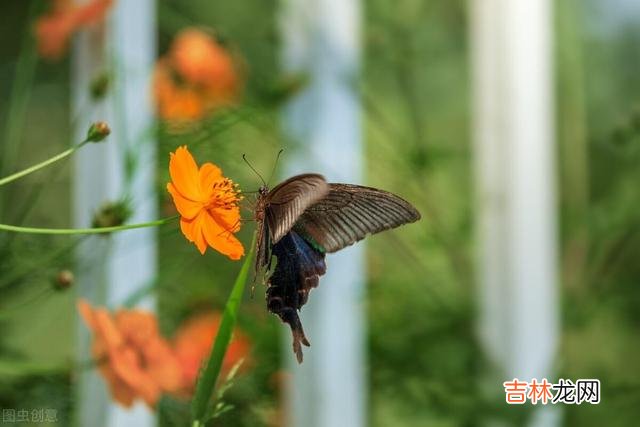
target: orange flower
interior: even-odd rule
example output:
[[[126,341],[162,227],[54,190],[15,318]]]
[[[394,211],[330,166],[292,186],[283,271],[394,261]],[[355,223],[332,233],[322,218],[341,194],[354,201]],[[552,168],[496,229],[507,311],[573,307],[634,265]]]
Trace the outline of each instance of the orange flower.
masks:
[[[39,52],[42,57],[52,60],[58,59],[64,54],[69,40],[73,33],[82,28],[94,24],[103,20],[109,8],[112,6],[113,0],[93,0],[81,5],[77,5],[71,0],[54,0],[53,11],[37,20],[35,29]]]
[[[169,54],[174,67],[181,77],[192,83],[201,85],[222,102],[227,102],[232,100],[237,91],[238,79],[232,58],[227,51],[205,32],[194,28],[189,28],[182,31],[176,36]]]
[[[177,149],[175,153],[171,153],[169,167],[172,182],[167,184],[167,188],[181,217],[180,223],[182,232],[187,239],[195,244],[200,252],[204,255],[207,245],[234,260],[239,259],[244,253],[244,249],[241,243],[234,235],[240,228],[240,213],[238,203],[241,198],[237,190],[237,186],[229,179],[224,177],[220,168],[211,163],[205,163],[199,168],[185,145]]]
[[[221,316],[217,313],[212,312],[196,315],[186,321],[179,329],[174,339],[174,349],[181,364],[185,382],[189,390],[193,390],[203,361],[208,357],[213,343],[221,322]],[[235,331],[234,336],[228,348],[222,367],[222,378],[237,363],[248,356],[250,344],[247,337],[239,331]]]
[[[156,66],[154,74],[154,88],[157,105],[158,113],[163,119],[170,120],[175,127],[197,121],[205,115],[207,109],[206,100],[196,88],[185,85],[178,85],[174,80],[170,66],[166,60],[160,60]]]
[[[240,87],[239,77],[232,56],[207,33],[196,28],[189,28],[180,32],[176,37],[167,55],[158,61],[154,76],[154,93],[160,117],[178,125],[196,121],[220,107],[232,103],[237,97]]]
[[[178,358],[167,342],[159,333],[156,318],[150,313],[138,310],[120,310],[113,316],[105,308],[94,308],[84,300],[79,300],[77,305],[81,316],[94,335],[92,353],[98,364],[98,368],[108,385],[115,401],[129,408],[138,397],[151,407],[155,406],[162,393],[180,393],[184,388],[182,373]]]

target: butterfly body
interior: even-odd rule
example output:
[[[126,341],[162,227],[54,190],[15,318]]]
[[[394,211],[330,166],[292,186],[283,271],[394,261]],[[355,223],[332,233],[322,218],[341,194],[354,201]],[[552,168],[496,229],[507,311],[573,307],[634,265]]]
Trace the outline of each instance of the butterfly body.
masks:
[[[256,264],[255,268],[257,276],[261,274],[268,278],[266,297],[268,310],[277,315],[290,326],[293,336],[293,349],[299,362],[302,362],[302,344],[310,346],[297,313],[307,301],[311,290],[319,285],[319,277],[326,273],[325,254],[335,252],[372,234],[418,220],[421,216],[410,203],[391,193],[373,188],[349,184],[327,183],[322,175],[314,174],[304,174],[290,178],[269,191],[264,187],[260,188],[255,217],[259,225]],[[271,263],[275,257],[275,268]]]

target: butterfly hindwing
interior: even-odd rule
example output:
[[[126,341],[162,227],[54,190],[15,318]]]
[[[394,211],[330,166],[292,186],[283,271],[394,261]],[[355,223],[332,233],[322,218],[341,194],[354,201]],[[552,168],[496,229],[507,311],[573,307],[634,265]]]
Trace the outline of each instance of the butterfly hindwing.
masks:
[[[302,362],[302,344],[309,346],[309,343],[304,333],[302,325],[297,312],[307,301],[309,293],[312,289],[318,286],[320,276],[324,275],[326,271],[326,265],[324,259],[324,254],[316,249],[295,231],[290,231],[272,246],[272,254],[276,259],[276,264],[269,278],[267,293],[267,306],[269,311],[279,316],[283,322],[289,324],[293,337],[293,348],[299,362]]]

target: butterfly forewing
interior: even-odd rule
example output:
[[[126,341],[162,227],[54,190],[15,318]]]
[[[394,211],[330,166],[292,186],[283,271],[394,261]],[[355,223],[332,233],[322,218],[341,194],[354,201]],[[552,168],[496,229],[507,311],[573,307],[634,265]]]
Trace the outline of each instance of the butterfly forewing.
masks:
[[[277,243],[285,234],[289,232],[302,213],[309,207],[325,197],[329,192],[329,186],[324,177],[318,174],[304,174],[292,177],[278,185],[265,196],[264,205],[264,219],[266,224],[273,244]]]
[[[255,272],[256,278],[263,275],[270,262],[272,245],[277,243],[292,227],[305,209],[325,196],[329,191],[329,186],[324,177],[318,174],[302,174],[290,178],[281,183],[271,190],[260,196],[257,203],[257,211],[256,218],[258,222],[257,253],[255,265]]]
[[[364,239],[368,234],[373,234],[405,224],[417,221],[420,217],[419,212],[408,202],[396,195],[379,189],[349,184],[337,184],[331,183],[329,192],[324,198],[308,208],[300,217],[295,229],[300,229],[314,242],[327,252],[335,252],[358,241]]]

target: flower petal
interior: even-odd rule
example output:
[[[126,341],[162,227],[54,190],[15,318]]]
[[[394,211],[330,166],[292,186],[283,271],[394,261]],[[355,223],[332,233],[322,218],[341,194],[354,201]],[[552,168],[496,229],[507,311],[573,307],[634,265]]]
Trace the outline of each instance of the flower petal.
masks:
[[[185,386],[182,371],[179,360],[167,341],[161,337],[156,337],[139,350],[142,354],[146,370],[149,374],[163,391],[174,393],[180,392]]]
[[[119,379],[134,390],[150,407],[153,407],[159,398],[161,392],[159,387],[148,372],[143,371],[139,356],[132,347],[124,346],[121,348],[110,352],[109,354],[111,365]]]
[[[62,13],[54,13],[38,19],[35,28],[39,54],[44,58],[50,60],[56,60],[62,57],[66,49],[69,40],[74,30],[74,22],[73,17],[68,14]]]
[[[107,310],[103,308],[96,308],[94,312],[94,319],[97,331],[97,335],[103,340],[105,345],[108,350],[120,348],[124,343],[123,338],[114,321]]]
[[[112,6],[113,0],[93,0],[92,2],[86,3],[82,6],[78,7],[75,12],[75,17],[78,26],[89,25],[103,20],[109,8]]]
[[[108,385],[114,400],[127,408],[131,407],[137,396],[133,390],[123,381],[117,376],[109,360],[107,359],[106,350],[100,341],[94,341],[92,348],[92,353],[95,359],[98,360],[97,367],[99,371]]]
[[[89,303],[84,299],[79,299],[77,303],[77,308],[80,315],[83,319],[88,328],[95,334],[97,330],[93,309]]]
[[[195,88],[179,85],[175,82],[172,75],[173,71],[165,59],[157,62],[154,73],[153,88],[158,111],[160,117],[170,122],[170,129],[177,131],[191,122],[198,120],[204,116],[205,112],[205,106],[202,97]]]
[[[221,169],[215,165],[211,163],[206,163],[202,165],[199,171],[199,175],[201,188],[202,193],[208,195],[212,190],[213,184],[223,178]]]
[[[184,218],[189,219],[193,219],[204,206],[202,202],[193,201],[184,197],[175,187],[172,183],[167,183],[167,191],[171,194],[174,204],[180,215]]]
[[[221,322],[221,315],[217,312],[203,312],[195,315],[183,323],[175,334],[173,346],[175,353],[180,361],[185,381],[185,388],[189,393],[193,392],[202,363],[210,353],[211,347],[216,336]],[[229,347],[222,366],[221,377],[225,377],[231,368],[241,359],[247,359],[250,348],[250,342],[239,329],[235,329]]]
[[[203,235],[203,226],[202,217],[207,215],[203,210],[195,218],[188,220],[181,218],[180,224],[182,232],[189,241],[194,243],[202,255],[205,253],[207,245],[206,241]]]
[[[196,163],[193,157],[186,147],[186,146],[176,148],[175,153],[171,153],[169,165],[170,175],[176,190],[184,197],[193,201],[205,201],[203,195],[200,190],[200,186],[199,171]]]
[[[216,250],[234,260],[240,259],[244,254],[244,248],[241,242],[227,229],[222,225],[215,221],[213,217],[207,213],[203,215],[203,231],[207,244]]]
[[[52,11],[39,19],[36,23],[36,36],[38,43],[38,49],[41,56],[46,59],[59,59],[65,52],[69,40],[73,33],[82,27],[97,23],[103,20],[109,8],[112,6],[113,0],[93,0],[82,5],[76,5],[68,1],[56,1]]]
[[[142,348],[148,343],[155,339],[159,336],[159,331],[156,317],[151,313],[143,310],[135,309],[137,310],[120,309],[115,314],[115,322],[118,328],[127,342],[137,347]]]
[[[209,213],[213,218],[222,228],[233,233],[238,232],[241,226],[240,209],[238,206],[236,206],[230,209],[220,209],[210,210]]]

